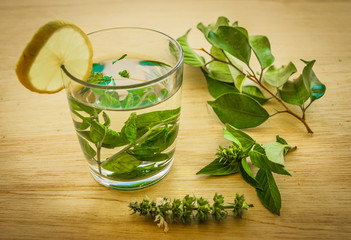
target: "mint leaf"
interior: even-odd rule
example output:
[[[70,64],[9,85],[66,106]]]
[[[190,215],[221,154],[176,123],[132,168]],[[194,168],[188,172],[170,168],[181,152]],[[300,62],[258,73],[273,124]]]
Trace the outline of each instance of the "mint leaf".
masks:
[[[117,92],[113,91],[114,92],[106,92],[100,93],[99,102],[100,100],[100,105],[105,108],[118,108],[122,105],[121,104],[119,100],[119,96]]]
[[[210,31],[208,34],[208,38],[211,44],[217,48],[221,49],[227,52],[248,65],[250,60],[251,52],[251,47],[248,40],[247,31],[244,29],[239,27],[223,26],[219,26],[216,32]]]
[[[94,116],[98,114],[103,110],[99,109],[96,109],[92,107],[90,107],[78,101],[71,96],[69,94],[67,97],[69,102],[69,106],[70,106],[72,112],[74,112],[74,110],[79,111],[83,111],[87,113],[91,116]]]
[[[107,85],[108,82],[112,80],[112,77],[110,76],[106,76],[101,73],[102,70],[99,72],[92,72],[89,77],[88,76],[87,82],[95,84],[106,85]],[[98,92],[98,89],[91,89],[92,91],[97,90]],[[102,69],[103,69],[104,65],[102,65]],[[83,89],[85,89],[84,87]]]
[[[88,160],[92,159],[96,156],[96,152],[85,139],[78,135],[78,139],[84,155]]]
[[[213,109],[220,120],[225,124],[227,123],[237,128],[246,128],[255,127],[261,124],[266,121],[269,117],[268,113],[258,102],[254,100],[250,97],[242,94],[237,94],[234,93],[230,94],[224,94],[219,97],[214,101],[208,101],[209,104]]]
[[[259,35],[255,36],[250,36],[249,39],[252,48],[261,66],[261,69],[264,69],[268,67],[273,64],[274,60],[274,56],[271,53],[271,49],[269,41],[267,37],[262,35]]]
[[[141,161],[154,162],[159,162],[164,161],[171,158],[172,155],[174,154],[174,151],[172,151],[173,153],[171,154],[158,153],[150,154],[135,154],[132,152],[127,152],[132,155],[136,158]]]
[[[309,92],[308,91],[305,86],[304,82],[301,75],[298,78],[292,81],[288,81],[283,85],[282,90],[278,89],[278,93],[280,97],[284,102],[295,105],[300,106],[302,106],[307,100],[310,96]]]
[[[276,68],[274,65],[268,68],[264,74],[263,75],[263,79],[269,84],[275,87],[279,87],[281,86],[288,81],[289,78],[292,74],[297,72],[297,70],[295,66],[292,62],[288,62],[290,63],[286,66],[281,66],[280,68]]]
[[[270,99],[265,98],[265,97],[259,88],[255,86],[249,85],[245,85],[247,86],[242,86],[242,93],[249,96],[254,99],[261,104],[267,103],[266,102]]]
[[[126,153],[123,153],[113,158],[109,158],[105,161],[103,162],[101,166],[105,169],[113,172],[118,174],[130,172],[131,171],[141,164],[141,161],[140,161],[133,156],[130,155]]]
[[[129,141],[124,133],[120,133],[115,131],[111,129],[106,129],[105,136],[102,143],[102,147],[112,149],[116,147],[124,146],[125,145],[129,143]]]
[[[315,60],[310,61],[306,61],[302,60],[306,65],[303,70],[303,80],[307,89],[310,94],[311,102],[315,101],[323,96],[326,90],[326,86],[322,83],[319,80],[316,76],[312,68],[315,62]]]
[[[137,104],[137,102],[136,102],[132,93],[128,93],[128,94],[125,98],[121,103],[122,108],[125,109],[131,108]]]
[[[122,77],[125,78],[129,78],[130,77],[128,71],[126,70],[122,70],[124,71],[120,71],[118,74]]]
[[[176,109],[159,111],[155,111],[137,115],[135,120],[138,128],[148,127],[151,128],[151,127],[161,123],[167,124],[165,123],[171,123],[175,121],[179,118],[180,112],[180,107]]]
[[[205,59],[193,51],[189,45],[188,42],[187,37],[188,39],[188,35],[191,29],[189,29],[184,35],[177,39],[178,43],[182,46],[184,55],[184,62],[190,65],[195,66],[203,66],[205,63]]]
[[[224,164],[219,161],[219,158],[216,158],[216,159],[206,166],[196,173],[197,175],[201,174],[208,175],[227,175],[234,174],[239,172],[239,163],[237,162],[233,162],[229,164]]]
[[[275,173],[291,176],[290,172],[283,166],[282,165],[275,162],[270,161],[267,157],[264,148],[258,144],[255,144],[254,148],[249,152],[250,159],[253,165],[257,166],[258,168],[271,171]]]
[[[112,64],[114,64],[118,61],[122,60],[123,59],[127,56],[127,54],[123,54],[121,57],[113,61]]]
[[[106,126],[100,123],[95,120],[94,119],[91,123],[90,132],[90,138],[93,143],[98,143],[102,141],[104,139],[106,130]]]
[[[255,178],[250,169],[245,158],[242,158],[240,165],[239,163],[240,171],[240,172],[244,180],[252,186],[256,188],[261,188],[259,183]]]
[[[262,204],[269,210],[273,213],[278,215],[279,216],[280,215],[281,203],[281,196],[278,188],[276,184],[273,176],[271,172],[267,170],[260,169],[257,173],[256,176],[256,180],[259,182],[262,189],[256,189],[257,194]]]
[[[90,131],[81,131],[79,130],[77,131],[78,135],[79,136],[89,141],[89,142],[93,142],[91,139],[90,135]]]
[[[137,129],[136,120],[137,116],[135,112],[133,112],[125,123],[124,128],[123,126],[122,131],[125,135],[128,140],[133,143],[136,141],[137,135]]]
[[[132,171],[121,173],[116,173],[118,172],[108,175],[108,176],[112,178],[123,179],[131,179],[140,178],[146,176],[150,176],[156,173],[163,168],[164,168],[165,165],[164,164],[160,164],[156,166],[157,163],[155,163],[147,166],[141,167],[137,167],[132,170]]]
[[[141,155],[147,155],[156,153],[160,153],[167,148],[166,140],[168,131],[168,127],[164,125],[164,127],[157,128],[150,133],[147,137],[147,138],[142,141],[135,146],[133,150],[132,150],[134,154]]]

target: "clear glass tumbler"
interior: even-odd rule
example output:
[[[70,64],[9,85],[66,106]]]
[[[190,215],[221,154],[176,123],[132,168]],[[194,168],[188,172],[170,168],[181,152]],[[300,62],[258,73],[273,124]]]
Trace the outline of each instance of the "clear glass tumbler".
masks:
[[[169,171],[173,162],[176,141],[178,132],[181,101],[181,91],[183,71],[183,54],[182,49],[176,41],[165,34],[154,30],[142,28],[112,28],[98,31],[88,34],[93,47],[93,66],[91,74],[87,81],[78,80],[65,69],[64,83],[74,125],[82,151],[88,163],[92,175],[101,185],[122,190],[133,190],[145,188],[159,182]]]

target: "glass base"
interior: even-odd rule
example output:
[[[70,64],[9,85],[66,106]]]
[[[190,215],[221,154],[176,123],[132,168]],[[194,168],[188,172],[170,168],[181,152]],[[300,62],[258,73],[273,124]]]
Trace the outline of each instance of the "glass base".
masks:
[[[117,180],[103,176],[99,174],[94,170],[90,168],[91,173],[95,180],[102,185],[111,188],[119,190],[123,190],[127,191],[143,189],[151,186],[155,184],[160,181],[167,175],[171,168],[173,163],[173,158],[166,167],[159,172],[155,174],[142,179],[126,180],[120,181],[122,180]]]

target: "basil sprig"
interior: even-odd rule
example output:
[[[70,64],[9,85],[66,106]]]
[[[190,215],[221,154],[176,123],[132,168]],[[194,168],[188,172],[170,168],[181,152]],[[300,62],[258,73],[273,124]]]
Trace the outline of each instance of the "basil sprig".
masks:
[[[215,100],[208,102],[220,120],[224,123],[228,123],[237,128],[249,128],[259,126],[272,116],[283,113],[287,113],[300,121],[305,127],[308,133],[314,133],[306,121],[306,111],[314,101],[322,97],[326,90],[326,86],[320,82],[312,69],[316,60],[309,61],[301,60],[306,64],[301,74],[291,80],[292,76],[298,71],[292,61],[286,65],[278,67],[272,65],[275,59],[271,51],[270,43],[267,37],[262,35],[249,35],[248,31],[235,22],[230,25],[229,20],[224,17],[219,17],[216,23],[205,26],[202,22],[196,26],[204,35],[205,39],[210,43],[211,47],[209,51],[202,48],[198,49],[210,57],[208,61],[191,48],[188,42],[189,30],[182,36],[177,39],[184,51],[184,62],[193,66],[200,67],[207,81],[208,90]],[[281,109],[269,114],[263,106],[271,97],[280,104]],[[252,67],[253,55],[260,64],[260,69],[256,73]],[[303,114],[299,115],[288,105],[297,105]],[[244,85],[246,80],[250,80],[255,85]],[[261,91],[269,95],[268,99]]]
[[[224,129],[224,137],[232,142],[232,146],[227,147],[229,148],[220,147],[216,155],[217,156],[215,160],[200,170],[197,174],[214,175],[219,176],[240,173],[244,180],[256,189],[258,197],[264,206],[274,214],[280,215],[281,201],[281,196],[273,175],[273,173],[291,176],[290,172],[285,168],[284,159],[285,154],[296,148],[290,145],[282,138],[277,135],[275,142],[268,143],[264,145],[260,145],[248,135],[242,131],[226,123],[226,129]],[[251,170],[248,159],[253,165],[260,169],[258,170],[256,177]]]

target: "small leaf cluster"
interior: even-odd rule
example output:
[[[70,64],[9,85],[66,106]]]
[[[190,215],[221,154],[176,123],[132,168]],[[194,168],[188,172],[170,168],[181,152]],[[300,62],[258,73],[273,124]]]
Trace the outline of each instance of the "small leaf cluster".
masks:
[[[90,90],[95,94],[98,99],[99,106],[106,108],[118,108],[129,109],[143,106],[152,104],[158,101],[159,97],[163,98],[168,95],[168,91],[165,87],[160,91],[155,91],[155,88],[151,86],[152,87],[145,87],[133,90],[128,90],[126,96],[120,96],[117,91],[112,91],[101,88],[88,88],[86,87],[82,89],[80,93],[83,94],[89,90]],[[115,80],[110,76],[106,76],[99,72],[92,72],[87,81],[87,82],[104,86],[105,85],[115,84]],[[118,73],[124,78],[129,78],[129,73],[125,70]],[[160,96],[158,96],[157,92],[160,92]]]
[[[280,193],[272,173],[287,175],[291,175],[284,165],[284,155],[295,148],[287,143],[283,138],[276,136],[276,141],[267,144],[263,146],[259,144],[248,135],[242,131],[228,124],[224,130],[224,137],[232,142],[233,145],[226,148],[220,146],[219,150],[216,154],[217,158],[212,162],[200,170],[197,174],[214,175],[227,175],[240,173],[244,180],[256,189],[259,198],[264,206],[274,214],[280,215],[281,201]],[[251,161],[251,163],[259,169],[255,177],[248,163],[248,157]],[[240,208],[236,211],[240,212]]]
[[[268,118],[280,113],[287,113],[296,118],[304,125],[309,133],[313,133],[305,119],[305,113],[312,103],[323,96],[326,90],[325,84],[321,83],[312,69],[316,60],[308,61],[301,60],[306,64],[301,74],[294,79],[290,79],[297,71],[295,65],[291,62],[284,66],[277,67],[273,65],[275,59],[271,51],[270,43],[267,37],[262,35],[249,35],[247,30],[235,22],[230,25],[228,19],[224,17],[219,17],[216,23],[206,26],[200,22],[197,27],[203,34],[205,38],[211,45],[210,52],[202,48],[200,50],[210,56],[210,60],[206,62],[205,58],[194,51],[188,43],[188,39],[189,29],[184,35],[177,39],[184,51],[184,62],[193,66],[200,67],[206,79],[209,92],[216,100],[208,102],[220,120],[224,123],[228,123],[237,128],[249,128],[258,126],[265,122]],[[269,114],[263,105],[272,98],[275,99],[281,106],[283,110],[277,110],[274,114]],[[258,72],[253,71],[251,64],[253,54],[260,64],[260,68]],[[292,111],[289,105],[296,105],[303,111],[301,116]],[[246,80],[250,80],[255,85],[244,85]],[[265,97],[262,91],[269,95],[270,98]],[[275,88],[275,92],[271,90],[271,88]]]
[[[173,199],[173,201],[165,197],[157,199],[156,201],[152,201],[147,198],[139,202],[130,203],[129,207],[133,212],[132,214],[138,213],[142,216],[150,216],[157,222],[159,227],[164,227],[164,231],[168,231],[168,223],[192,223],[196,221],[203,222],[207,221],[210,215],[212,216],[213,220],[220,221],[226,218],[228,214],[227,209],[232,209],[234,217],[238,217],[241,218],[246,210],[253,205],[246,203],[244,195],[240,195],[237,193],[233,203],[224,203],[224,197],[216,193],[213,198],[213,202],[212,206],[207,200],[202,197],[198,198],[194,196],[187,195],[182,199]]]

